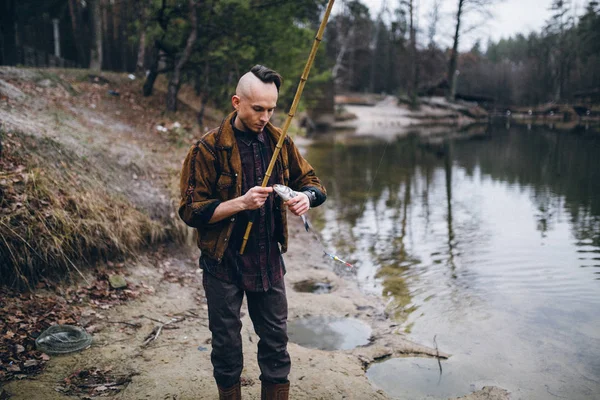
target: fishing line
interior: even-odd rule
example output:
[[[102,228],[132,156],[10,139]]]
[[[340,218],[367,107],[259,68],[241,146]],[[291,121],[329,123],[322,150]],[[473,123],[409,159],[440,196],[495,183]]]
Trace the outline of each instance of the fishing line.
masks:
[[[387,148],[389,145],[389,141],[386,141],[386,144],[383,151],[374,175],[373,179],[372,179],[368,190],[367,191],[367,198],[369,198],[373,186],[384,158]],[[361,215],[364,211],[366,207],[366,203],[364,203],[360,213]]]
[[[338,261],[344,264],[349,267],[354,268],[354,266],[348,262],[341,259],[333,253],[329,252],[325,246],[322,242],[319,236],[313,229],[307,218],[303,217],[304,226],[307,232],[310,232],[317,241],[321,247],[323,253],[334,261]],[[367,197],[369,198],[375,181],[379,172],[381,165],[382,165],[387,148],[389,145],[389,141],[386,141],[386,144],[384,148],[378,164],[371,182],[367,191]],[[366,202],[362,207],[360,213],[362,215],[366,208]]]
[[[322,250],[324,254],[332,259],[332,260],[341,262],[352,269],[353,265],[341,259],[327,250],[320,239],[316,232],[313,230],[311,225],[308,220],[307,216],[304,214],[300,216],[303,222],[305,230],[308,232],[310,232],[320,245]],[[273,188],[276,194],[284,201],[288,201],[293,198],[299,195],[299,193],[284,185],[278,184],[274,184]]]
[[[355,267],[351,264],[341,259],[335,255],[327,251],[326,247],[324,246],[319,237],[313,229],[309,222],[307,218],[304,218],[304,225],[307,232],[310,232],[313,236],[318,242],[324,254],[332,259],[332,260],[337,261],[344,263],[348,267],[352,268]]]

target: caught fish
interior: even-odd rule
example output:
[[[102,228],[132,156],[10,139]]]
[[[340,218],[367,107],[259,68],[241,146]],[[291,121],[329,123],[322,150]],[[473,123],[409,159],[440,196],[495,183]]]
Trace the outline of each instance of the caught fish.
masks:
[[[280,196],[283,201],[287,201],[299,195],[300,193],[295,191],[289,187],[284,185],[278,184],[274,184],[273,188],[276,194]],[[312,231],[313,235],[320,244],[325,255],[336,261],[343,263],[349,267],[353,267],[353,265],[326,251],[321,241],[317,235],[313,232]],[[308,233],[310,230],[310,225],[307,218],[305,214],[301,216],[305,228]]]
[[[278,184],[274,184],[273,187],[275,193],[281,197],[283,201],[287,201],[299,195],[300,193],[295,191],[289,187],[284,185]],[[301,216],[306,231],[308,232],[310,228],[307,217],[304,215]]]

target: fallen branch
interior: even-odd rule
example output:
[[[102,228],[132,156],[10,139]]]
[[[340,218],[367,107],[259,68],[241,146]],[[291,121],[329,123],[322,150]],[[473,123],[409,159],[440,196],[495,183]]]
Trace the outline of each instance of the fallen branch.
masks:
[[[181,322],[181,321],[185,320],[185,316],[181,318],[175,318],[169,321],[170,322],[163,323],[159,321],[160,325],[154,327],[152,331],[146,337],[141,347],[146,347],[150,343],[156,340],[164,328],[165,329],[176,329],[176,327],[171,327],[168,325]],[[157,321],[149,317],[145,317],[155,321]]]
[[[121,385],[124,383],[115,382],[111,382],[113,383],[107,383],[89,384],[85,384],[77,385],[78,387],[83,388],[93,388],[105,386],[106,387],[111,387]]]
[[[435,345],[436,353],[436,358],[438,362],[440,373],[440,379],[441,381],[442,369],[442,364],[441,366],[439,351],[437,343],[436,338],[437,335],[434,335],[433,341]]]
[[[106,323],[119,324],[124,324],[132,327],[138,329],[136,328],[141,328],[142,324],[138,322],[133,323],[125,321],[105,321]]]
[[[165,322],[155,319],[154,318],[143,315],[141,315],[137,318],[146,318],[152,321],[156,322],[160,324],[165,324]]]
[[[178,316],[182,316],[187,318],[204,319],[208,319],[208,317],[206,316],[200,316],[197,311],[194,310],[196,309],[188,309],[188,310],[174,314],[174,315]]]

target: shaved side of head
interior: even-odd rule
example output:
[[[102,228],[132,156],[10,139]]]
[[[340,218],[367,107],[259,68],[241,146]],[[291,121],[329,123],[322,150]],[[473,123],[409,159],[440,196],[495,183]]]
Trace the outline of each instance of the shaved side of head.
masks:
[[[269,68],[259,64],[257,64],[247,73],[242,76],[239,81],[236,90],[236,94],[239,96],[249,94],[251,89],[254,87],[253,84],[256,80],[265,84],[269,84],[273,83],[276,87],[278,93],[283,81],[283,79],[279,73]]]
[[[236,89],[236,95],[246,98],[251,97],[253,92],[262,85],[266,85],[262,81],[251,72],[248,72],[242,76],[238,82]]]

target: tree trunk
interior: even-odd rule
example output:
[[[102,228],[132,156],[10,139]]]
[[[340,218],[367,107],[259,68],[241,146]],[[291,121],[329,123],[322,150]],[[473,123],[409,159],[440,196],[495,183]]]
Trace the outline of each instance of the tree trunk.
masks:
[[[160,50],[158,45],[156,42],[152,50],[152,57],[147,76],[143,86],[143,96],[146,97],[151,96],[153,92],[153,86],[157,77],[158,77],[159,73],[158,71],[160,59],[162,54],[162,50]]]
[[[176,63],[173,73],[168,85],[167,96],[167,110],[175,112],[177,109],[177,96],[181,81],[181,72],[184,66],[190,58],[194,45],[196,41],[198,32],[197,9],[197,0],[189,0],[190,14],[190,21],[192,25],[192,30],[187,40],[185,48],[180,58]]]
[[[205,113],[206,107],[206,105],[208,101],[208,93],[203,93],[202,95],[201,106],[200,110],[198,113],[197,117],[197,121],[200,127],[203,128],[204,126],[204,121],[203,121]]]
[[[83,34],[80,29],[81,23],[81,17],[79,9],[77,0],[69,0],[68,2],[69,12],[71,20],[71,25],[73,33],[73,37],[77,54],[77,59],[79,64],[83,66],[87,64],[85,55],[84,51],[84,47],[82,42]]]
[[[136,67],[136,74],[143,75],[145,70],[145,63],[146,41],[146,29],[144,28],[140,35],[139,47],[138,49]]]
[[[418,70],[417,59],[418,55],[416,47],[416,33],[414,7],[414,0],[410,0],[409,3],[410,27],[409,25],[410,41],[411,66],[410,70],[411,72],[409,86],[409,94],[411,102],[413,107],[416,106],[417,100],[418,74]]]
[[[139,46],[137,56],[136,69],[136,73],[140,75],[144,73],[146,65],[145,63],[147,32],[148,26],[148,9],[151,5],[151,0],[145,2],[148,4],[139,4],[140,8],[139,12],[140,26],[141,28]]]
[[[103,46],[102,35],[102,19],[100,3],[101,0],[90,0],[91,17],[92,25],[92,35],[93,39],[90,51],[90,64],[89,68],[94,71],[100,71],[102,67],[103,53],[102,44]]]
[[[453,101],[456,93],[456,74],[457,66],[458,50],[458,46],[460,34],[460,27],[463,7],[465,0],[459,0],[458,4],[458,8],[456,18],[456,27],[454,36],[453,47],[449,63],[448,74],[447,78],[449,87],[449,90],[447,96],[448,100]]]
[[[196,74],[196,91],[197,95],[202,94],[201,108],[197,115],[197,122],[202,129],[204,126],[204,120],[203,122],[207,102],[208,102],[210,90],[210,66],[209,62],[205,62],[204,72],[203,73],[204,82],[202,85],[201,83],[199,74]]]
[[[16,41],[16,29],[15,25],[16,17],[16,0],[5,0],[0,2],[0,29],[0,65],[16,65],[18,61],[18,55]]]
[[[101,0],[101,11],[103,47],[103,67],[109,70],[115,70],[115,63],[114,65],[115,53],[114,46],[115,40],[113,35],[114,29],[114,22],[112,17],[114,13],[114,3],[112,4],[106,0]]]
[[[354,41],[354,26],[346,21],[344,16],[341,14],[337,19],[336,23],[337,41],[339,45],[339,51],[336,57],[335,63],[332,69],[332,78],[335,84],[341,87],[348,87],[351,83],[346,75],[346,82],[342,81],[341,76],[341,71],[345,69],[344,63],[344,59],[347,53],[352,50],[351,45]],[[348,25],[346,30],[344,33],[344,25]]]

